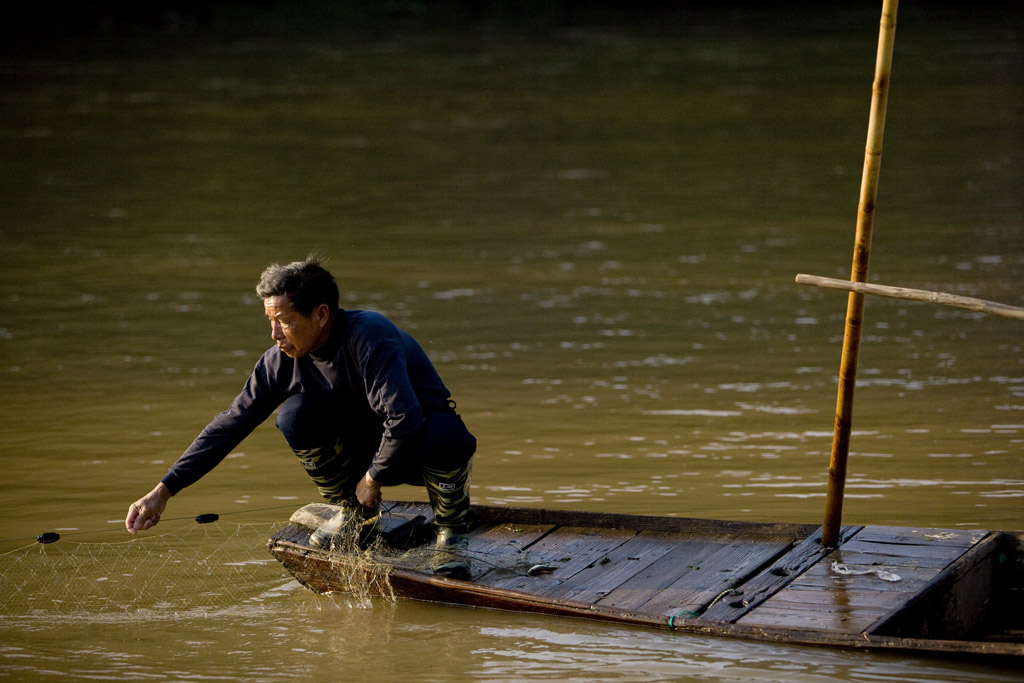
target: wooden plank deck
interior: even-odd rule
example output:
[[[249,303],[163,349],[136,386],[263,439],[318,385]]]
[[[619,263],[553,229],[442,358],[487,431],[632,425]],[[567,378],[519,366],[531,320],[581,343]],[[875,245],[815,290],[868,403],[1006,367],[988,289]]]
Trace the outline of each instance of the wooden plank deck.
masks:
[[[469,534],[469,556],[473,568],[471,579],[473,584],[540,597],[642,612],[667,617],[682,613],[696,615],[724,592],[742,583],[764,566],[784,554],[793,544],[789,538],[765,538],[741,532],[712,535],[703,530],[697,533],[532,524],[511,525],[502,523],[480,525]],[[412,549],[395,560],[397,567],[427,572],[434,551],[430,544]],[[530,566],[542,566],[545,570],[531,575]]]
[[[791,544],[785,541],[760,539],[747,535],[741,535],[709,553],[701,560],[677,554],[669,558],[673,563],[662,563],[665,578],[678,577],[637,607],[638,611],[670,617],[679,616],[689,617],[701,614],[716,598],[733,589],[790,548]]]

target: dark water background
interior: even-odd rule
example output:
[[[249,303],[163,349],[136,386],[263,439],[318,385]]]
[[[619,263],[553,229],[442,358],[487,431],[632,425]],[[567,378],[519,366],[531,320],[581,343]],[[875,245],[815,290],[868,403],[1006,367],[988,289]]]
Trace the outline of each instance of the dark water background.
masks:
[[[848,276],[878,27],[878,9],[867,4],[844,9],[726,9],[513,30],[478,21],[447,29],[381,24],[362,31],[213,30],[188,24],[105,39],[8,50],[0,63],[0,439],[3,549],[14,549],[52,528],[113,552],[127,505],[155,483],[211,416],[227,405],[270,340],[253,285],[265,265],[324,250],[341,285],[345,307],[382,310],[424,343],[480,441],[472,495],[481,503],[773,521],[819,522],[822,512],[846,296],[794,285],[795,273]],[[262,551],[264,531],[316,494],[268,423],[209,477],[171,502],[168,518],[218,510],[246,538],[233,561],[253,564],[256,588],[228,590],[213,610],[186,598],[205,589],[192,578],[172,611],[93,611],[66,603],[3,617],[0,676],[145,677],[233,680],[324,677],[343,670],[413,680],[621,679],[912,680],[1011,680],[1010,672],[932,661],[765,646],[426,605],[323,601],[293,587]],[[900,12],[872,261],[872,280],[1023,305],[1024,19],[1019,9],[933,7],[906,3]],[[1021,322],[921,304],[873,299],[868,304],[844,522],[960,528],[1021,528],[1024,485],[1024,331]],[[164,564],[153,571],[174,587],[177,568]],[[416,489],[397,489],[392,498],[423,497]]]

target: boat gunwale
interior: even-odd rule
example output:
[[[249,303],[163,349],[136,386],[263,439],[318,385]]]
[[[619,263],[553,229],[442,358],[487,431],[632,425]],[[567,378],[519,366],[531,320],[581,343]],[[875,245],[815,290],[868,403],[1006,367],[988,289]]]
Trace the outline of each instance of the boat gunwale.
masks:
[[[741,521],[706,518],[680,517],[623,513],[524,507],[479,505],[473,504],[472,509],[478,522],[498,524],[548,524],[567,527],[584,526],[599,528],[632,529],[638,531],[680,532],[711,535],[715,534],[728,535],[747,534],[796,542],[801,541],[821,529],[821,525],[804,523]],[[394,501],[393,506],[429,505],[424,502],[412,501]]]

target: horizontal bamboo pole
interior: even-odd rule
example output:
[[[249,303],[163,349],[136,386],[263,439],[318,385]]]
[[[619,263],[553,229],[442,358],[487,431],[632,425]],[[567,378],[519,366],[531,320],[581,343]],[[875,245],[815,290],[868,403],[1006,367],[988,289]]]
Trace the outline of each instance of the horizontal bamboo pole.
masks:
[[[980,299],[924,290],[873,284],[802,274],[797,274],[796,283],[801,284],[893,298],[923,302],[968,309],[988,314],[1024,320],[1024,308]]]

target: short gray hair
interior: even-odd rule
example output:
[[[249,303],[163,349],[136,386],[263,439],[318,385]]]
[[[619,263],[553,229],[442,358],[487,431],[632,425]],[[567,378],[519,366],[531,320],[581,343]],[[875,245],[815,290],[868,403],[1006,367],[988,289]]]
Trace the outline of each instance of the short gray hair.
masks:
[[[304,261],[296,261],[286,265],[274,264],[268,267],[262,274],[255,290],[262,300],[274,296],[284,296],[298,313],[308,317],[320,304],[326,304],[333,310],[339,306],[339,291],[333,276],[322,266],[320,255],[312,254]]]

